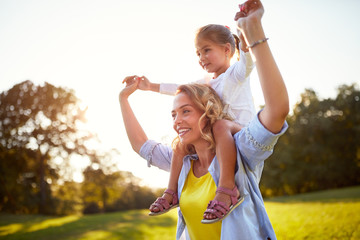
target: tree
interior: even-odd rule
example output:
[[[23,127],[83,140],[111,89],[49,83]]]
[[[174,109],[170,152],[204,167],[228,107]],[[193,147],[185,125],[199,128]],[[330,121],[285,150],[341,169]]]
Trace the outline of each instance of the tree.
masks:
[[[301,101],[295,106],[293,114],[288,117],[289,128],[285,135],[280,138],[273,155],[266,161],[265,166],[264,173],[261,184],[261,188],[265,196],[291,194],[355,185],[360,184],[360,92],[354,84],[349,86],[343,85],[338,88],[338,96],[334,99],[328,99],[320,100],[313,90],[307,89],[301,96]]]
[[[54,201],[54,205],[55,205],[54,209],[53,214],[59,215],[63,215],[78,214],[82,212],[82,207],[83,209],[81,198],[81,183],[79,183],[72,181],[66,181],[62,184],[56,185],[52,184],[52,194]]]
[[[146,187],[140,186],[140,179],[136,178],[132,173],[120,171],[105,174],[105,172],[95,164],[95,165],[87,167],[84,172],[84,179],[81,190],[85,214],[90,213],[109,212],[133,209],[139,209],[148,208],[155,199],[158,193],[153,192],[152,190]]]
[[[0,208],[1,211],[8,211],[17,213],[36,213],[37,206],[39,201],[38,190],[36,183],[38,183],[37,178],[38,176],[34,174],[33,168],[36,164],[36,152],[30,149],[14,148],[10,150],[0,146],[0,197],[1,201]]]
[[[21,184],[26,180],[31,180],[31,184],[37,193],[39,198],[38,211],[41,213],[46,213],[51,211],[51,205],[48,201],[50,196],[50,183],[55,181],[58,178],[56,166],[51,162],[52,156],[60,156],[66,165],[68,159],[74,154],[87,155],[91,156],[94,154],[86,148],[86,141],[93,137],[91,133],[85,130],[79,128],[81,122],[85,121],[85,116],[86,109],[81,109],[79,99],[75,96],[74,91],[60,87],[56,87],[48,83],[41,85],[35,85],[30,81],[25,81],[12,87],[11,89],[0,94],[0,139],[2,167],[9,168],[9,161],[16,162],[20,167],[18,172],[9,172],[3,168],[2,169],[4,189],[1,188],[1,205],[5,205],[12,198],[9,193],[14,183]]]

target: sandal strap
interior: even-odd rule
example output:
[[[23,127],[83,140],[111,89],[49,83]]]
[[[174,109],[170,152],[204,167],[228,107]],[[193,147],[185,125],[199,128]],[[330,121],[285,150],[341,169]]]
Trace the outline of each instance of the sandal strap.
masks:
[[[171,190],[172,189],[167,189],[163,192],[171,195],[172,195],[173,199],[172,200],[172,206],[176,205],[177,203],[178,205],[178,197],[177,193]]]
[[[219,219],[221,219],[223,216],[223,214],[222,214],[218,211],[214,209],[207,209],[205,212],[205,214],[209,213],[214,215]]]
[[[158,198],[157,198],[155,202],[152,205],[157,207],[161,210],[159,211],[163,211],[164,209],[166,210],[170,208],[170,206],[168,202],[165,198],[161,197],[160,197]]]
[[[226,215],[230,209],[224,202],[217,201],[213,200],[215,201],[210,201],[206,210],[205,213],[210,213],[214,215],[218,218],[220,219],[224,217],[225,213]]]
[[[216,191],[216,193],[223,193],[230,196],[231,200],[231,205],[232,205],[236,204],[238,200],[237,197],[237,191],[236,193],[237,188],[235,185],[234,188],[231,190],[227,188],[222,187],[218,187]]]

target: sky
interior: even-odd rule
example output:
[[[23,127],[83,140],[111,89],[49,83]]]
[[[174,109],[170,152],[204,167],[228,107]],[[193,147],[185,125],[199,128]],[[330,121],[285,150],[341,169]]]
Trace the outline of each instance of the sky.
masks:
[[[146,76],[153,82],[186,83],[201,79],[205,73],[200,67],[195,53],[194,40],[195,32],[199,27],[211,23],[228,25],[235,34],[236,28],[233,18],[238,9],[239,1],[227,0],[218,1],[212,0],[183,1],[167,0],[148,1],[144,0],[0,0],[0,91],[4,91],[25,80],[30,80],[37,84],[47,82],[54,85],[74,89],[76,94],[88,108],[88,125],[90,130],[98,133],[104,149],[116,148],[121,154],[115,160],[119,171],[130,171],[142,180],[143,184],[155,187],[167,187],[168,173],[154,167],[148,168],[145,161],[134,152],[129,144],[123,124],[117,96],[123,87],[121,83],[126,76],[137,74]],[[274,56],[287,86],[292,108],[300,99],[300,95],[308,88],[314,89],[320,98],[335,97],[337,88],[342,84],[359,83],[360,53],[360,14],[360,0],[344,0],[340,1],[328,0],[263,0],[265,11],[263,18],[264,29]],[[169,144],[175,136],[170,113],[172,105],[173,97],[150,92],[137,91],[130,98],[130,102],[139,121],[149,138]],[[263,97],[255,69],[251,76],[251,86],[256,107],[263,104]],[[72,162],[79,170],[75,176],[75,180],[81,180],[80,171],[87,163],[77,159]]]

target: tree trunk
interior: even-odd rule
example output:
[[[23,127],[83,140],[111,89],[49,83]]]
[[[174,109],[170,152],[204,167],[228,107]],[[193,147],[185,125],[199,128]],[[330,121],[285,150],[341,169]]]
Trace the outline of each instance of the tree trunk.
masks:
[[[38,152],[38,157],[40,161],[39,164],[39,171],[40,191],[39,211],[39,213],[44,214],[46,213],[45,208],[46,210],[46,192],[45,173],[45,162],[46,154],[45,156],[41,154],[40,149]]]

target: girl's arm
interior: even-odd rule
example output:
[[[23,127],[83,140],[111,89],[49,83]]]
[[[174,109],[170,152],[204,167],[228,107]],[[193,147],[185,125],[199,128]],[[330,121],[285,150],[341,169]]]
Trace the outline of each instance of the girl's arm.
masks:
[[[241,49],[239,49],[239,61],[236,63],[233,64],[238,64],[236,68],[235,67],[236,80],[241,82],[249,80],[250,75],[255,65],[252,59],[250,52],[245,52]]]
[[[279,70],[273,57],[268,44],[266,40],[265,42],[259,44],[249,49],[253,55],[263,93],[265,102],[265,106],[259,117],[262,124],[271,132],[276,133],[280,131],[284,123],[289,110],[289,101],[286,87]],[[245,40],[248,46],[250,46],[254,43],[265,38],[265,34],[261,23],[261,19],[264,12],[264,9],[260,0],[250,0],[244,3],[246,11],[246,13],[241,12],[241,11],[236,14],[235,20],[238,20],[238,26],[239,28],[245,36]]]
[[[119,96],[119,100],[124,123],[129,140],[134,151],[138,153],[143,145],[148,139],[144,131],[136,118],[132,109],[129,103],[128,98],[138,87],[139,79],[134,76],[131,80],[130,78],[126,80],[126,87],[120,92]]]
[[[154,83],[150,82],[148,78],[144,76],[138,77],[140,76],[134,75],[133,76],[129,76],[124,79],[123,82],[124,83],[130,81],[131,81],[134,79],[138,79],[139,81],[138,86],[137,88],[141,90],[147,91],[151,91],[169,95],[175,95],[178,85],[169,83],[170,84],[164,83],[160,84],[158,83]]]

